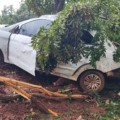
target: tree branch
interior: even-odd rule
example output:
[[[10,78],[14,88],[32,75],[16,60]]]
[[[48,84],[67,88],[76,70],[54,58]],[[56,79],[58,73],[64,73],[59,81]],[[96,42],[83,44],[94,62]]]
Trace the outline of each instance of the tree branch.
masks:
[[[54,0],[55,4],[56,13],[60,12],[63,8],[65,3],[65,0]]]

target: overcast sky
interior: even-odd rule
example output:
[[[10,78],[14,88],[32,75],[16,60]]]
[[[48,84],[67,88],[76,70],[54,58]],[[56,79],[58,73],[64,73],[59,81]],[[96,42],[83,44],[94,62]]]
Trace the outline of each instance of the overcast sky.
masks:
[[[19,3],[20,5],[21,0],[0,0],[0,14],[2,9],[3,11],[4,6],[5,6],[14,5],[12,6],[16,9],[19,8]]]

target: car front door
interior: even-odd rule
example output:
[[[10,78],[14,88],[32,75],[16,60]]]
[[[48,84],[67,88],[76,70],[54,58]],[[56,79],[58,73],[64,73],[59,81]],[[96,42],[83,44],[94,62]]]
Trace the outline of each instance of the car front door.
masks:
[[[36,34],[38,31],[40,27],[45,27],[46,25],[51,23],[51,21],[47,20],[43,20],[40,19],[36,20],[26,23],[22,25],[19,31],[19,33],[15,34],[17,33],[12,34],[11,37],[9,47],[9,59],[10,63],[15,64],[17,66],[18,66],[28,72],[33,75],[35,75],[36,59],[36,52],[31,45],[32,36]]]

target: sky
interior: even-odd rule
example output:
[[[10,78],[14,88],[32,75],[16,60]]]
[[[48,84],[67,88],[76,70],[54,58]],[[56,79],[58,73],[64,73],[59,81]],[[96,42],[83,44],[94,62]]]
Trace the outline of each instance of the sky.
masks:
[[[21,0],[0,0],[0,14],[2,9],[3,11],[4,6],[5,6],[14,5],[12,6],[16,9],[19,8],[19,3],[20,5]]]

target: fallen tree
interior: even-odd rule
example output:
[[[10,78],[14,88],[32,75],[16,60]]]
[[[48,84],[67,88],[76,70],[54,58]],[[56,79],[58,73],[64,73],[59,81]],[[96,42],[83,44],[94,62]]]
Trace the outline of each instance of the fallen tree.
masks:
[[[81,1],[81,0],[77,2],[72,2],[66,5],[65,9],[59,14],[56,20],[52,24],[50,29],[41,28],[38,34],[33,37],[32,45],[38,52],[38,59],[39,67],[44,71],[48,72],[55,68],[58,63],[58,61],[65,63],[71,62],[76,64],[79,60],[83,57],[89,58],[92,65],[95,66],[96,61],[99,61],[101,57],[105,57],[105,53],[106,49],[104,46],[104,42],[108,40],[115,42],[120,45],[120,1],[112,0],[87,0]],[[97,43],[99,43],[96,47],[96,45],[89,46],[91,43],[88,38],[88,37],[83,34],[87,31],[95,31],[96,33],[93,37],[93,43],[99,42]],[[114,53],[113,58],[116,62],[120,62],[120,47],[119,45]],[[85,45],[88,44],[87,46]]]
[[[62,94],[59,92],[53,92],[46,89],[41,86],[31,84],[24,82],[23,82],[9,78],[4,77],[0,76],[0,82],[1,82],[10,87],[18,94],[25,98],[26,99],[30,101],[34,104],[35,104],[37,108],[38,108],[45,113],[49,114],[49,113],[53,115],[54,116],[58,116],[58,114],[49,109],[38,100],[36,96],[43,97],[48,99],[48,98],[57,100],[60,99],[67,99],[71,98],[76,99],[84,99],[88,97],[87,95],[76,94],[70,95],[70,96],[66,94]],[[15,98],[20,96],[6,96],[0,95],[0,100],[6,100],[17,99]],[[27,88],[28,88],[35,91],[40,92],[38,93],[28,93],[24,90],[22,89]],[[42,94],[39,94],[40,93]]]

